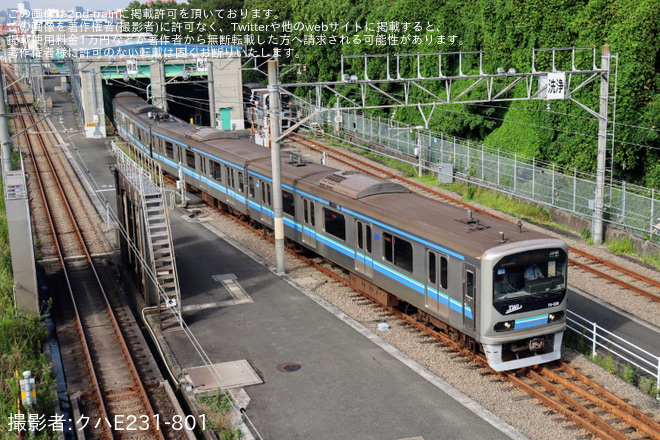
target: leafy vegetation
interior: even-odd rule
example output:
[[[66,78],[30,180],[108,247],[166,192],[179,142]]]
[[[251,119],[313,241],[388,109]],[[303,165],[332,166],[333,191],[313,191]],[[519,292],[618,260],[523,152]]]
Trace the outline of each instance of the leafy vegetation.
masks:
[[[342,55],[428,53],[464,51],[459,67],[459,56],[443,57],[442,71],[446,75],[478,73],[479,55],[469,56],[468,51],[483,51],[483,72],[496,73],[498,69],[531,72],[532,49],[558,47],[597,47],[595,60],[590,50],[578,52],[575,61],[577,67],[601,67],[600,48],[609,44],[614,55],[610,96],[616,83],[616,119],[613,169],[615,178],[660,189],[660,132],[656,129],[660,112],[660,11],[656,0],[562,0],[551,2],[539,0],[487,0],[430,2],[418,0],[190,0],[186,3],[153,3],[149,6],[133,0],[125,13],[127,30],[145,30],[148,23],[158,36],[181,42],[188,41],[212,44],[238,44],[258,52],[272,53],[273,48],[282,49],[282,63],[306,65],[306,70],[298,70],[295,82],[336,81],[339,75]],[[521,101],[492,104],[455,104],[438,106],[428,121],[432,129],[589,172],[595,172],[598,121],[571,101]],[[437,56],[420,56],[420,63],[402,58],[398,66],[403,77],[438,76]],[[569,70],[573,61],[570,53],[537,52],[534,65],[538,71]],[[190,26],[173,27],[167,13],[157,17],[146,10],[172,9],[209,11]],[[407,92],[411,102],[420,102],[430,96],[417,86],[405,91],[402,84],[388,83],[381,86],[389,95],[400,98]],[[594,81],[575,93],[574,98],[592,109],[598,110],[600,81]],[[437,81],[422,82],[427,90],[440,96],[461,94],[467,86],[455,81],[450,93]],[[400,108],[394,118],[415,125],[423,124],[418,108]],[[386,68],[384,59],[371,58],[369,64],[370,75],[382,75]],[[361,59],[345,59],[345,68],[362,77],[364,69]],[[253,32],[239,32],[234,23],[272,26]],[[511,88],[508,98],[522,98],[526,93],[525,86]],[[386,99],[367,90],[366,101],[374,106]],[[374,113],[393,117],[391,110],[376,109]],[[285,28],[284,23],[301,23],[304,28]],[[476,92],[467,90],[468,96],[478,96]],[[333,95],[327,95],[329,106]]]
[[[232,416],[234,412],[231,402],[227,396],[219,388],[215,395],[202,397],[198,397],[198,401],[207,418],[209,426],[218,436],[222,440],[237,440],[243,437],[240,429],[236,429],[232,424]]]
[[[634,246],[631,241],[627,238],[621,238],[623,239],[608,241],[605,243],[610,252],[617,254],[635,254],[636,250]]]

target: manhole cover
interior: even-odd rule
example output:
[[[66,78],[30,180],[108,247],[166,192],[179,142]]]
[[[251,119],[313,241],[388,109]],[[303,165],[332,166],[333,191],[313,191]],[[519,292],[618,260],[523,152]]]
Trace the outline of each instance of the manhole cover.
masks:
[[[301,367],[301,365],[294,363],[286,363],[278,366],[277,369],[283,372],[293,372],[299,370]]]

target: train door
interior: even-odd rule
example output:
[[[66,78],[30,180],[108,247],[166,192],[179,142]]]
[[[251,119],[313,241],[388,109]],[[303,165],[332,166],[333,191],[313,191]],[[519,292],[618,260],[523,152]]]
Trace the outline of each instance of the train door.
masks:
[[[356,220],[355,258],[355,267],[357,271],[371,278],[373,274],[372,238],[372,225],[361,220]]]
[[[316,248],[317,242],[316,238],[315,221],[315,202],[303,197],[303,225],[302,223],[303,230],[302,239],[305,244],[313,248]]]
[[[207,178],[207,157],[200,154],[199,157],[200,162],[199,179],[199,187],[204,193],[208,193],[208,186],[206,176]]]
[[[259,179],[259,185],[261,192],[261,208],[260,219],[262,223],[272,226],[274,214],[273,213],[271,185],[271,183]]]
[[[448,259],[445,255],[439,254],[433,250],[427,249],[426,254],[426,260],[427,268],[425,286],[425,296],[426,306],[430,311],[443,316],[447,316],[449,311],[449,297],[447,293],[448,283]]]
[[[474,267],[464,263],[463,280],[463,321],[464,327],[470,330],[475,330],[475,295],[477,287],[476,275],[476,271]]]
[[[234,206],[236,201],[236,194],[234,189],[235,187],[235,169],[225,164],[226,185],[227,191],[227,204]]]

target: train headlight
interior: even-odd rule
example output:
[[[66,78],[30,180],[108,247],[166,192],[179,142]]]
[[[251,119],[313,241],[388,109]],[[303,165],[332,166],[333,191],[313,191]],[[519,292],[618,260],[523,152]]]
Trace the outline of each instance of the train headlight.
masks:
[[[513,330],[515,327],[515,321],[511,321],[499,322],[494,326],[494,330],[498,332],[507,331]]]
[[[550,313],[548,316],[548,323],[551,323],[559,321],[563,319],[564,317],[564,312],[560,311],[558,312]]]

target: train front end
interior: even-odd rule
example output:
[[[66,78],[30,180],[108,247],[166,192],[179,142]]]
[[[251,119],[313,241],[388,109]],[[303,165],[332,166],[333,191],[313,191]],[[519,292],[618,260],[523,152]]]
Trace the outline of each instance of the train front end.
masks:
[[[489,250],[482,257],[482,276],[480,340],[490,366],[497,371],[511,370],[553,361],[561,357],[562,338],[566,327],[568,253],[568,247],[563,241],[552,239],[541,239],[501,245]]]

